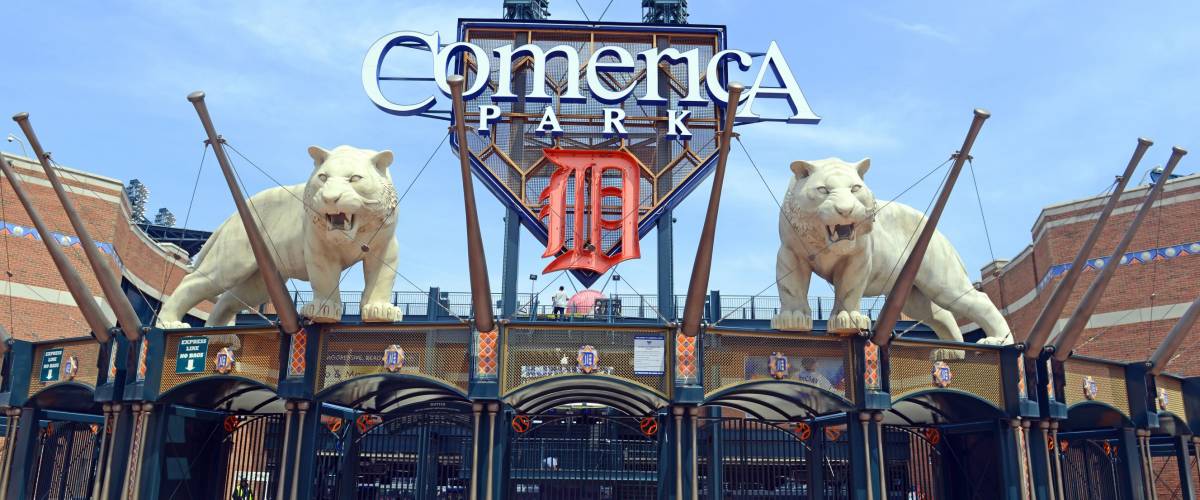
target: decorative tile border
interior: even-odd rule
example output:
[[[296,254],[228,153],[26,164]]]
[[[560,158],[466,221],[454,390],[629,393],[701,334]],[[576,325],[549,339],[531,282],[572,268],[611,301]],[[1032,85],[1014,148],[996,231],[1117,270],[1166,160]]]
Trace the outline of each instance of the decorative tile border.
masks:
[[[1130,252],[1123,255],[1118,265],[1148,264],[1157,261],[1164,261],[1187,255],[1200,255],[1200,242],[1193,242]],[[1061,275],[1071,268],[1071,263],[1052,265],[1039,283],[1037,288],[1041,290],[1052,279]],[[1102,268],[1113,258],[1109,256],[1092,259],[1086,262],[1085,270],[1097,270]]]
[[[41,241],[42,237],[38,232],[36,228],[12,223],[5,221],[0,221],[0,236],[7,236]],[[80,247],[80,239],[76,236],[51,231],[54,241],[67,248]],[[120,269],[124,269],[123,263],[115,250],[113,244],[105,242],[96,242],[96,247],[104,253],[113,257],[116,261]]]

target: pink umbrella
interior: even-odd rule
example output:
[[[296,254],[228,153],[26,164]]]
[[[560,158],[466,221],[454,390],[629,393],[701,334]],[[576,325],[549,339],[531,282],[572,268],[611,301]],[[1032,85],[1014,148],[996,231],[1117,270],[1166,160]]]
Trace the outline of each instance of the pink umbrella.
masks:
[[[589,314],[593,312],[595,303],[597,299],[606,298],[600,291],[589,289],[585,289],[574,294],[568,301],[566,312],[569,314]]]

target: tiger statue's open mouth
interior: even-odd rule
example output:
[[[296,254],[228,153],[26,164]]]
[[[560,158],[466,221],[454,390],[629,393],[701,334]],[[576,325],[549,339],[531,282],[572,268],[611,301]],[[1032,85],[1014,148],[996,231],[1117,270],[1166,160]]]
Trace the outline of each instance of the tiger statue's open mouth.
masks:
[[[325,218],[329,226],[330,230],[340,230],[347,231],[354,228],[356,216],[343,213],[338,213],[334,214],[325,214]]]
[[[854,222],[849,224],[838,224],[830,226],[825,226],[829,241],[833,243],[845,240],[853,241],[855,234],[854,232],[855,226]]]

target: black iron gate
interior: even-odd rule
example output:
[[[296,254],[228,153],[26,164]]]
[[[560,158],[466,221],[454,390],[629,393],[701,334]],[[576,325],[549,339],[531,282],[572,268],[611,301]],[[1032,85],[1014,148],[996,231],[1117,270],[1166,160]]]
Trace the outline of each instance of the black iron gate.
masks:
[[[579,412],[564,414],[522,415],[514,417],[509,459],[508,498],[515,500],[554,499],[589,500],[633,500],[658,498],[660,460],[659,419],[655,417],[640,418],[616,415],[599,410],[595,413]]]
[[[948,493],[945,482],[944,458],[940,449],[941,437],[940,431],[933,427],[914,427],[884,426],[885,453],[887,488],[888,498],[903,500],[914,499],[923,500],[946,499],[952,498]]]
[[[1127,489],[1128,478],[1124,477],[1122,461],[1115,440],[1093,439],[1080,439],[1070,440],[1062,439],[1059,447],[1065,447],[1061,454],[1062,482],[1065,500],[1120,500],[1124,498],[1123,494]]]
[[[339,419],[328,419],[318,442],[314,497],[322,499],[349,498],[368,500],[456,500],[468,498],[472,474],[473,426],[471,414],[425,412],[384,416],[360,415],[352,423]]]
[[[281,480],[280,466],[284,448],[284,414],[264,414],[260,415],[228,415],[218,419],[172,416],[169,422],[164,447],[163,481],[160,487],[162,498],[181,499],[229,499],[234,497],[236,491],[250,491],[255,499],[268,499],[276,496]]]
[[[825,461],[821,476],[813,476],[810,467],[823,462],[816,459],[820,456],[808,442],[820,449],[822,437],[813,433],[813,427],[807,423],[778,422],[732,417],[701,418],[698,424],[698,469],[701,498],[717,498],[716,492],[720,491],[720,498],[739,499],[778,498],[807,498],[813,477],[822,478],[827,492],[839,489],[833,485],[841,479],[844,466],[831,456]],[[826,449],[836,455],[839,450],[834,444]]]
[[[58,500],[89,498],[97,470],[101,425],[80,422],[65,422],[51,421],[41,428],[35,458],[36,469],[32,471],[32,490],[35,499],[45,499]]]

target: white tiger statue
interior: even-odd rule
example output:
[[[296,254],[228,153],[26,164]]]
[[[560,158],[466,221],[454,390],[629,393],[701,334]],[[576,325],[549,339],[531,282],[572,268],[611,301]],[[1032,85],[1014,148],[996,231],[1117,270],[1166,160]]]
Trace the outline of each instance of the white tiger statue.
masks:
[[[248,200],[283,278],[310,281],[314,299],[303,307],[300,314],[315,322],[340,322],[342,314],[339,285],[341,273],[359,261],[363,262],[365,285],[360,308],[363,322],[392,322],[402,320],[402,311],[390,302],[398,260],[398,244],[395,238],[398,197],[388,169],[394,153],[341,146],[329,151],[313,145],[307,149],[315,165],[307,183],[266,189]],[[270,300],[241,219],[235,212],[218,227],[195,258],[192,270],[163,304],[157,323],[160,328],[184,328],[183,315],[202,301],[216,299],[205,326],[231,325],[239,311],[256,307]]]
[[[783,202],[779,223],[780,247],[777,257],[777,285],[782,308],[772,320],[772,327],[780,330],[809,331],[813,326],[808,294],[811,276],[814,272],[834,286],[835,299],[828,323],[830,332],[856,332],[871,329],[870,319],[859,311],[862,298],[889,292],[916,239],[915,235],[926,219],[922,213],[909,206],[892,202],[880,206],[862,178],[871,166],[869,158],[851,164],[836,157],[822,160],[792,162],[791,169],[794,173]],[[935,231],[916,276],[913,289],[902,309],[904,314],[931,327],[942,340],[963,341],[955,316],[966,317],[980,326],[987,334],[979,343],[998,345],[1012,344],[1010,327],[987,295],[975,289],[958,254],[945,236]]]

